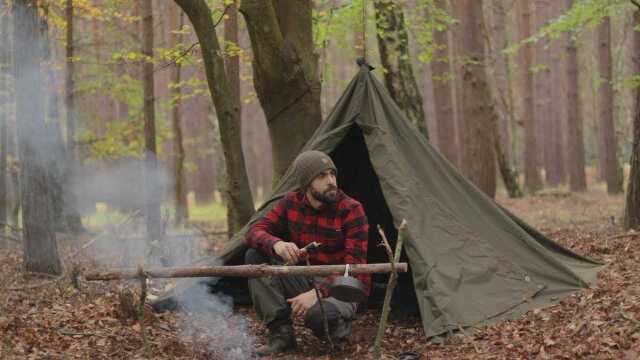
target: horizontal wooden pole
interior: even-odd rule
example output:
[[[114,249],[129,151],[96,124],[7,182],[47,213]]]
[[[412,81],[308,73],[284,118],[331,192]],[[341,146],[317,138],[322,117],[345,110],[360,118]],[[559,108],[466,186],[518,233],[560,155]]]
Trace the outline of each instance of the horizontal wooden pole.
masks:
[[[261,264],[256,265],[217,266],[201,267],[175,267],[142,269],[144,276],[151,278],[176,278],[199,277],[245,277],[249,278],[271,276],[324,276],[334,274],[343,274],[347,265],[321,265],[299,266],[282,266]],[[85,279],[90,281],[101,280],[106,281],[111,280],[140,278],[140,272],[139,268],[121,268],[119,269],[110,269],[99,271],[90,271],[85,273]],[[376,264],[349,264],[349,274],[392,273],[392,265],[388,263],[378,263]],[[397,272],[407,272],[407,263],[397,263],[395,267]]]

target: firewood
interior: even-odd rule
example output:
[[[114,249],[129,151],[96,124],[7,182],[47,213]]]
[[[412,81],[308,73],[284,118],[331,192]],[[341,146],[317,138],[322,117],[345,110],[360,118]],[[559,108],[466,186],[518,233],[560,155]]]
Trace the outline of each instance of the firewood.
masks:
[[[261,264],[256,265],[215,266],[203,267],[180,267],[152,268],[143,270],[147,278],[172,278],[195,277],[255,277],[278,276],[325,276],[333,274],[343,274],[347,265],[323,265],[301,266],[281,266]],[[118,268],[99,271],[90,271],[85,273],[85,279],[90,281],[101,280],[133,279],[139,277],[139,270],[135,268]],[[392,273],[392,263],[380,263],[378,264],[349,264],[349,271],[352,274]],[[407,263],[395,263],[396,272],[407,272]]]

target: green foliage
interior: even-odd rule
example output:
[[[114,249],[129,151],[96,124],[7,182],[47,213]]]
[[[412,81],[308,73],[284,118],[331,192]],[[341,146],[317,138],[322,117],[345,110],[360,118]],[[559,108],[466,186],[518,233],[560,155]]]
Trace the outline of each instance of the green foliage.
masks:
[[[315,46],[319,48],[323,48],[328,40],[334,40],[341,49],[353,49],[353,38],[354,34],[359,34],[362,30],[362,12],[363,0],[354,0],[338,7],[333,6],[334,2],[329,0],[318,1],[312,12],[313,24],[313,34]]]
[[[513,45],[504,51],[510,54],[517,52],[524,44],[530,43],[534,43],[545,37],[556,39],[566,33],[571,33],[574,37],[579,36],[582,31],[592,29],[601,23],[603,18],[610,16],[622,16],[628,11],[636,9],[629,0],[577,0],[574,4],[572,8],[546,26],[540,28],[531,37]]]
[[[407,25],[418,46],[418,51],[417,56],[420,61],[426,63],[436,60],[443,60],[433,58],[434,52],[441,48],[446,47],[446,44],[435,44],[433,37],[434,31],[445,31],[459,21],[445,10],[436,6],[433,0],[418,0],[416,8],[411,11],[405,11]]]

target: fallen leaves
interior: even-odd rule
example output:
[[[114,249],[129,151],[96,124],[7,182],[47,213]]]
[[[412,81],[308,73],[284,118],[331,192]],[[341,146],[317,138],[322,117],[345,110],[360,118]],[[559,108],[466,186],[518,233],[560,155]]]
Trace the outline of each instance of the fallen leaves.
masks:
[[[425,340],[420,318],[390,322],[382,349],[388,358],[397,358],[403,353],[428,354],[429,359],[615,359],[640,359],[640,239],[635,235],[623,233],[609,223],[609,209],[622,210],[621,198],[590,198],[587,194],[565,198],[547,197],[510,200],[507,205],[561,244],[577,252],[608,262],[608,267],[599,274],[598,282],[591,287],[566,298],[551,307],[530,311],[516,320],[466,330],[443,339]],[[59,358],[132,359],[145,358],[137,316],[123,316],[120,302],[124,287],[137,291],[137,282],[83,283],[80,291],[70,286],[70,280],[51,281],[45,278],[22,276],[20,247],[12,244],[0,250],[0,358],[23,359]],[[217,337],[198,334],[189,339],[181,337],[183,313],[171,312],[156,315],[156,320],[144,324],[153,359],[221,359],[219,355],[211,351],[211,344],[217,345]],[[380,315],[378,311],[367,311],[354,322],[351,343],[332,353],[298,321],[295,325],[299,345],[297,350],[277,357],[281,359],[368,359]],[[266,328],[257,320],[252,309],[240,308],[235,311],[248,319],[249,332],[261,342],[265,341]],[[577,219],[571,218],[561,221],[566,211],[578,213]],[[568,210],[571,205],[581,207]]]

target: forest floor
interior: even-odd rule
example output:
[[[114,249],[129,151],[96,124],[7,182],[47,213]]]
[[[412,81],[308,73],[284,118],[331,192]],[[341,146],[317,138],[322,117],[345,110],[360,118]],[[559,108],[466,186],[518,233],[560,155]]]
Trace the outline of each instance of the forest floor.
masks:
[[[498,201],[557,242],[579,253],[606,262],[609,266],[599,274],[598,281],[591,288],[575,293],[553,306],[528,312],[518,319],[478,328],[450,336],[440,343],[426,341],[419,319],[391,321],[382,347],[387,358],[398,359],[403,352],[412,351],[421,354],[423,359],[640,359],[640,234],[623,233],[619,225],[624,201],[622,196],[610,197],[598,190],[584,194],[570,195],[555,191],[515,200],[499,197]],[[17,242],[11,241],[0,248],[0,359],[223,359],[244,358],[251,344],[265,342],[265,328],[256,321],[254,311],[242,307],[221,317],[208,319],[215,332],[197,327],[208,323],[202,315],[192,318],[181,312],[169,312],[148,316],[143,325],[147,339],[141,337],[141,325],[136,319],[125,316],[119,306],[124,288],[137,289],[136,283],[123,281],[107,283],[80,281],[79,289],[73,287],[69,269],[63,277],[53,278],[23,274],[21,248]],[[349,344],[337,351],[331,352],[297,322],[299,345],[297,349],[277,358],[286,359],[338,359],[369,358],[380,312],[367,311],[355,321],[353,335]],[[76,253],[78,246],[91,239],[60,241],[60,252],[68,269],[72,261],[86,267],[98,266],[87,256]],[[239,333],[237,329],[247,329],[246,334]]]

